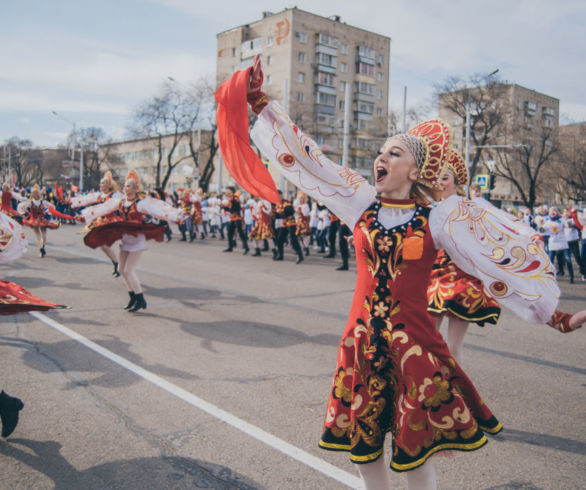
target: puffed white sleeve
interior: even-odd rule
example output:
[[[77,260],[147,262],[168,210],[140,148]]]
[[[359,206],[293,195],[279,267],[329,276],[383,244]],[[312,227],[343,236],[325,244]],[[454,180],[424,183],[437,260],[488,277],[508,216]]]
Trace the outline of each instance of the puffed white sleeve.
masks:
[[[27,199],[20,202],[17,207],[17,211],[21,214],[25,214],[29,209],[31,205],[31,201],[28,199]]]
[[[149,197],[146,197],[138,202],[137,209],[141,213],[150,215],[160,220],[176,222],[182,217],[182,210],[178,208],[175,208],[169,204],[163,201]]]
[[[366,209],[372,204],[376,196],[376,190],[360,174],[353,170],[336,164],[325,157],[316,143],[308,137],[292,122],[279,104],[272,100],[261,112],[251,132],[251,138],[256,146],[285,177],[297,187],[326,206],[352,228]]]
[[[92,222],[99,217],[112,213],[118,209],[121,201],[121,199],[113,198],[108,200],[103,203],[88,207],[84,208],[81,213],[85,219],[85,222],[88,224]]]
[[[465,272],[483,281],[485,291],[524,320],[530,322],[546,323],[556,310],[561,292],[555,278],[555,270],[544,250],[532,240],[534,232],[531,228],[495,207],[482,198],[472,200],[452,195],[430,212],[430,227],[436,247],[447,252],[455,264]]]
[[[27,198],[15,192],[11,193],[11,199],[14,199],[21,202],[27,199]],[[0,191],[0,198],[2,195],[2,191]]]
[[[72,208],[84,207],[98,202],[100,194],[97,190],[96,192],[92,192],[84,195],[72,197],[70,200]]]

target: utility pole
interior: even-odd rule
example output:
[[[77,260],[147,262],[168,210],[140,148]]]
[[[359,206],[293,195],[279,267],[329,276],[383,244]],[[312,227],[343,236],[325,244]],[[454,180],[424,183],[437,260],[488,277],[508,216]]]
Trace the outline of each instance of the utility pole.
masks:
[[[344,121],[343,134],[343,146],[342,167],[348,167],[349,151],[349,145],[350,123],[350,112],[351,97],[350,92],[351,88],[350,86],[350,82],[346,82],[345,91]]]

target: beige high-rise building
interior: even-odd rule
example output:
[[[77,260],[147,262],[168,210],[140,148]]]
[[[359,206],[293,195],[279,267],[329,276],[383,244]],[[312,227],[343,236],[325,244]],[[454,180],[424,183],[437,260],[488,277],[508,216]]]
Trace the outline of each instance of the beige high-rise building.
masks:
[[[294,122],[316,141],[327,157],[343,165],[344,145],[344,123],[346,111],[346,87],[349,88],[350,125],[348,141],[347,165],[356,169],[366,177],[371,178],[373,157],[387,134],[390,38],[346,24],[339,16],[323,17],[291,7],[278,13],[264,12],[261,19],[217,34],[218,52],[216,78],[218,84],[227,79],[236,71],[250,66],[256,54],[261,54],[265,79],[263,88],[269,97],[278,100],[285,108]],[[275,169],[270,169],[278,185],[283,183]]]
[[[522,152],[517,151],[525,144],[530,143],[537,147],[544,141],[551,145],[556,138],[559,124],[559,99],[541,93],[518,85],[505,83],[492,85],[488,88],[470,88],[471,107],[470,112],[471,121],[479,119],[479,135],[483,134],[485,124],[490,124],[491,117],[497,112],[503,116],[488,134],[488,138],[482,142],[481,160],[476,169],[476,174],[489,174],[492,162],[506,161],[518,172],[517,179],[525,186],[522,166],[520,162],[515,169],[514,158],[522,158]],[[454,94],[439,94],[439,117],[451,125],[453,132],[452,144],[464,157],[466,150],[466,121],[463,111],[467,95],[466,88],[456,93],[459,98],[460,114],[455,112],[449,107],[454,101]],[[493,200],[520,204],[521,198],[514,184],[501,177],[497,177],[495,189],[490,193]],[[471,137],[469,148],[471,162],[476,149],[475,143]],[[546,195],[542,193],[540,201],[546,200]],[[553,158],[550,164],[554,164]]]

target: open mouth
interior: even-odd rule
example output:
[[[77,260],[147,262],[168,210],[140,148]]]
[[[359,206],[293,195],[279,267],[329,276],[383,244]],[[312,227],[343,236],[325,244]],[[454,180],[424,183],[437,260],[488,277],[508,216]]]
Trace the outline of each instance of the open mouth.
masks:
[[[380,182],[382,180],[386,177],[388,173],[386,169],[383,167],[377,167],[376,170],[376,182]]]

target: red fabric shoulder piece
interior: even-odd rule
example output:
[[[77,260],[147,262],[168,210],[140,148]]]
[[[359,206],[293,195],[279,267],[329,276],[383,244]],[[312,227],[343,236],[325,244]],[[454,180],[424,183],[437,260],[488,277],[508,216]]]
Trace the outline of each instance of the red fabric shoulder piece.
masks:
[[[237,71],[232,77],[221,84],[215,94],[215,98],[218,104],[216,116],[218,128],[218,140],[222,156],[227,169],[231,175],[241,187],[251,194],[275,203],[280,202],[280,197],[270,173],[256,153],[251,149],[249,141],[249,134],[247,100],[247,85],[250,69]]]

